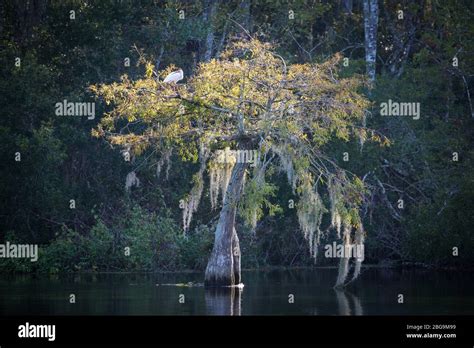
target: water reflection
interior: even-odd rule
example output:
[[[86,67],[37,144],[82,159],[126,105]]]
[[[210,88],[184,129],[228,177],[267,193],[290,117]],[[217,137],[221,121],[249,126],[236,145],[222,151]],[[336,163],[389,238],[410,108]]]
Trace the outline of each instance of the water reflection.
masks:
[[[347,316],[350,315],[363,315],[363,308],[359,298],[354,294],[344,290],[338,289],[334,289],[336,296],[338,308],[338,314]]]
[[[0,315],[191,315],[433,315],[448,314],[469,315],[474,313],[474,277],[469,273],[406,269],[383,269],[369,268],[347,291],[332,289],[338,269],[320,268],[314,269],[258,271],[244,271],[243,275],[246,285],[244,295],[239,288],[208,289],[198,286],[171,286],[177,284],[197,283],[202,280],[202,273],[128,274],[84,274],[69,276],[0,275]],[[398,305],[395,297],[401,287],[413,300],[403,306]],[[76,303],[71,305],[68,298],[73,292],[76,296]],[[294,294],[294,302],[289,302],[289,294]],[[185,304],[179,301],[181,295],[185,296]]]
[[[205,288],[205,298],[206,308],[207,314],[212,315],[220,315],[241,316],[241,297],[242,289],[234,287],[213,287],[211,288]]]

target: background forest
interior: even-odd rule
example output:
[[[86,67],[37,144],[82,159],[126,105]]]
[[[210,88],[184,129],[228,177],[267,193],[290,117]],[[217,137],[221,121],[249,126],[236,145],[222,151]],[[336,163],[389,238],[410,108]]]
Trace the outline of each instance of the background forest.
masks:
[[[1,108],[0,139],[0,242],[37,243],[41,246],[38,263],[11,259],[0,263],[1,271],[36,271],[52,273],[66,271],[157,271],[204,270],[211,251],[218,212],[211,210],[209,200],[203,200],[187,234],[183,234],[182,215],[179,202],[192,189],[192,176],[199,164],[181,160],[173,153],[168,165],[150,149],[126,162],[120,149],[91,134],[108,106],[90,92],[90,85],[116,82],[126,73],[132,81],[145,75],[151,61],[156,72],[172,65],[183,69],[185,78],[193,75],[200,63],[219,56],[229,41],[244,36],[242,27],[261,41],[273,43],[281,56],[289,63],[325,62],[339,52],[342,56],[339,73],[343,76],[366,73],[366,42],[364,27],[364,0],[322,0],[288,1],[273,0],[195,1],[89,1],[8,0],[0,2],[0,102]],[[389,139],[389,145],[335,141],[325,146],[342,167],[367,180],[371,189],[362,211],[366,233],[365,262],[369,264],[465,268],[474,265],[474,126],[474,107],[472,103],[474,64],[473,20],[474,4],[471,0],[380,0],[377,29],[376,75],[373,89],[364,91],[372,104],[366,119],[367,126]],[[289,200],[294,199],[285,174],[273,172],[275,186],[254,233],[238,219],[243,268],[313,266],[314,262],[299,227],[295,210],[287,208]],[[56,116],[54,105],[63,100],[96,102],[96,118]],[[390,100],[421,104],[421,118],[381,116],[379,104]],[[126,176],[133,171],[137,173],[141,185],[125,190]],[[328,260],[320,259],[318,265],[332,265]],[[459,249],[459,256],[453,256],[453,246]],[[131,249],[130,256],[123,253],[126,246]],[[342,160],[346,151],[350,161]]]

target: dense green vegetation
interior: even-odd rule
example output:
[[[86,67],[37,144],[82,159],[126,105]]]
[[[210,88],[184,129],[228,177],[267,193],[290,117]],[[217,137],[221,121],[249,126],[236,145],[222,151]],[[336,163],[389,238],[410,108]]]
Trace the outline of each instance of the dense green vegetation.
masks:
[[[0,126],[0,242],[37,243],[41,246],[38,263],[9,259],[0,261],[1,271],[146,271],[203,270],[211,252],[218,213],[205,198],[194,216],[188,234],[183,234],[180,200],[193,188],[192,178],[199,165],[173,153],[168,174],[155,175],[161,157],[151,148],[135,155],[130,162],[124,161],[120,148],[91,135],[110,106],[101,99],[96,99],[89,86],[118,82],[124,73],[133,81],[150,75],[151,61],[156,72],[172,66],[183,68],[185,77],[193,76],[201,61],[220,55],[228,41],[245,37],[242,27],[260,40],[274,43],[279,54],[289,63],[325,62],[338,52],[349,60],[339,62],[339,75],[347,77],[365,73],[362,1],[354,0],[350,12],[345,6],[349,1],[268,1],[264,0],[212,2],[162,1],[25,1],[7,0],[0,3],[0,99],[2,122]],[[468,0],[385,1],[379,1],[380,11],[376,84],[373,89],[363,91],[372,102],[365,122],[381,139],[389,139],[389,145],[381,146],[380,142],[332,141],[324,145],[324,151],[339,159],[337,164],[363,178],[368,191],[361,213],[367,233],[366,263],[392,262],[441,267],[468,267],[474,265],[474,114],[471,100],[474,68],[473,16],[474,4]],[[285,173],[276,171],[268,174],[276,185],[268,187],[262,209],[265,213],[254,230],[238,218],[242,267],[309,266],[314,264],[298,224],[295,209],[288,209],[290,199],[297,200],[288,186]],[[56,116],[54,104],[63,100],[96,102],[96,118]],[[421,103],[421,118],[380,116],[379,104],[390,100]],[[140,186],[125,191],[125,178],[133,169],[140,179]],[[459,256],[453,256],[453,247],[459,248]],[[349,161],[343,161],[343,152],[348,152]],[[329,260],[321,259],[318,264],[332,264]],[[75,208],[71,209],[70,199],[75,199]],[[403,10],[403,19],[398,18],[398,10]],[[19,151],[22,161],[14,160]],[[210,195],[206,186],[203,196]],[[130,58],[130,67],[123,63]]]

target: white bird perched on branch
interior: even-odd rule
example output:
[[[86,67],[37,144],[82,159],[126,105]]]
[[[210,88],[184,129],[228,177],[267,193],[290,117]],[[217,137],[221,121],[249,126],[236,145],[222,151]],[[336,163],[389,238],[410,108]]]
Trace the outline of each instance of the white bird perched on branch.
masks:
[[[179,81],[183,79],[183,70],[181,69],[178,70],[173,72],[166,76],[166,77],[163,82],[166,83],[176,83]]]

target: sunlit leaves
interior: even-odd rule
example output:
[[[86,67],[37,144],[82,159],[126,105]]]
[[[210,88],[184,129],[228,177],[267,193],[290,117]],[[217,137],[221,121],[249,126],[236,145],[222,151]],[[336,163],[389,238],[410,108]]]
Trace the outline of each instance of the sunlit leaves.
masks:
[[[162,83],[161,79],[177,67],[171,66],[160,72],[158,80],[153,73],[153,64],[147,62],[144,79],[133,81],[124,75],[119,82],[91,87],[91,91],[102,98],[111,108],[93,134],[107,137],[113,143],[140,147],[171,138],[177,145],[185,141],[197,141],[201,138],[221,142],[243,130],[249,135],[272,134],[284,139],[306,141],[314,138],[314,144],[320,146],[330,139],[331,134],[347,141],[353,132],[351,125],[360,120],[368,103],[356,90],[365,82],[357,78],[340,79],[337,75],[337,66],[341,56],[336,56],[323,64],[297,64],[288,66],[282,58],[274,53],[271,45],[254,40],[234,42],[219,58],[200,64],[194,76],[188,78],[186,84],[180,83],[176,85]],[[135,137],[124,137],[124,133],[133,133]],[[151,128],[156,130],[152,132],[146,130]]]

